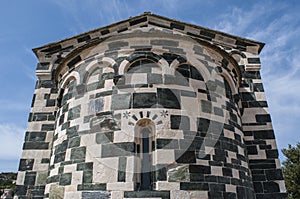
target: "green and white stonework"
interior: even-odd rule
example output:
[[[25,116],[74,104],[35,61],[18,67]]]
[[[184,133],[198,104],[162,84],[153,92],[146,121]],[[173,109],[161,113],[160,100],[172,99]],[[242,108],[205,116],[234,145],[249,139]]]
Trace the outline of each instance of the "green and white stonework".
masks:
[[[285,187],[278,157],[278,152],[260,74],[260,66],[259,54],[264,44],[166,18],[149,13],[145,13],[121,22],[38,48],[33,49],[39,61],[36,71],[38,79],[34,95],[18,173],[16,198],[81,198],[85,199],[100,198],[121,199],[126,198],[187,199],[212,198],[241,199],[286,198]]]

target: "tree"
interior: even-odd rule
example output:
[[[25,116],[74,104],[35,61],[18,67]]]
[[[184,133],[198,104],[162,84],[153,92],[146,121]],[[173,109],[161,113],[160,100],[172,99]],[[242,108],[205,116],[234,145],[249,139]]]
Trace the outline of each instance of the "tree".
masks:
[[[286,185],[287,191],[289,195],[288,198],[291,199],[299,199],[300,197],[300,142],[294,147],[290,146],[289,144],[287,149],[282,149],[282,153],[286,156],[286,160],[282,162],[283,167],[282,167]]]

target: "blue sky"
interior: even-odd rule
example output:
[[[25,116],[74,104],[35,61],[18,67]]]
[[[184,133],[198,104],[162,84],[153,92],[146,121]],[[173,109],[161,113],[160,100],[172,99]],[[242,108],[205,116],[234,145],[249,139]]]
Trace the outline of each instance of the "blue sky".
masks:
[[[282,149],[289,144],[293,145],[300,141],[300,90],[300,13],[300,2],[296,0],[285,1],[281,0],[273,1],[268,0],[250,1],[226,0],[228,1],[216,0],[203,1],[199,0],[106,0],[50,0],[46,1],[36,0],[19,1],[15,0],[1,2],[0,13],[0,83],[1,87],[0,100],[0,171],[17,171],[19,158],[21,154],[21,150],[36,79],[35,70],[37,60],[31,49],[81,33],[141,14],[146,11],[194,24],[267,43],[261,53],[262,71],[262,77],[277,139],[278,148]]]

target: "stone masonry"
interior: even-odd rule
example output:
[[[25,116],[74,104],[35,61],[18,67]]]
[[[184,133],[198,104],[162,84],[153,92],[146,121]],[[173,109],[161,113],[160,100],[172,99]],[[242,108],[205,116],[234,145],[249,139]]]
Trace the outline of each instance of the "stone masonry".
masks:
[[[33,50],[39,61],[36,69],[37,81],[34,94],[18,172],[16,198],[83,199],[101,198],[106,199],[140,198],[151,199],[215,199],[219,198],[232,199],[282,199],[287,197],[278,155],[276,143],[260,74],[261,67],[259,54],[265,44],[171,19],[149,13],[144,14],[101,28],[37,48]]]

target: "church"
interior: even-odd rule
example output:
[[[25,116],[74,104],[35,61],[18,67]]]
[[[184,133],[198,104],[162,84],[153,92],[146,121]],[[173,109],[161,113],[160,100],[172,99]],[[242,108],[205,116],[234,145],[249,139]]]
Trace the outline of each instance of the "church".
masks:
[[[90,199],[94,198],[109,199],[218,199],[282,199],[287,198],[284,181],[279,160],[275,137],[260,74],[260,53],[264,46],[262,43],[146,12],[140,15],[91,31],[33,49],[38,59],[36,74],[38,78],[33,96],[18,174],[16,185],[16,199],[34,198],[67,199]]]

